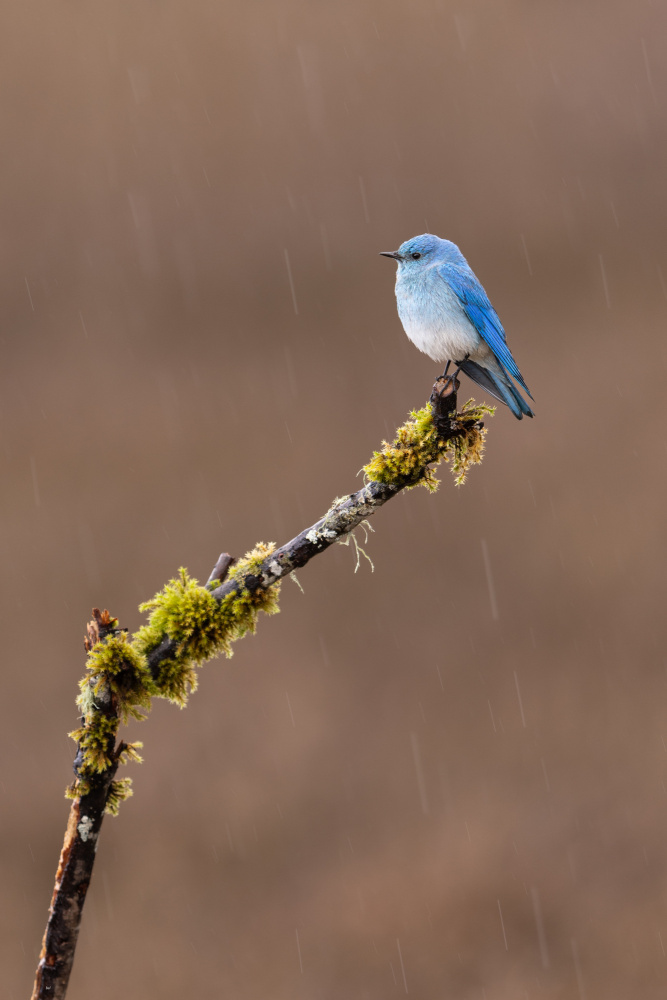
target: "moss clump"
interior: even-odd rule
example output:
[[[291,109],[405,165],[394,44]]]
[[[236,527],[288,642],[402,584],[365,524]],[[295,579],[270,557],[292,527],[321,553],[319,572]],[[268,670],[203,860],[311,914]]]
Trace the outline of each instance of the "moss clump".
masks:
[[[443,440],[438,434],[430,404],[417,411],[411,411],[409,420],[397,430],[395,441],[391,444],[384,442],[381,451],[375,451],[371,460],[363,469],[369,480],[410,489],[420,484],[434,492],[438,486],[438,480],[430,465],[438,462],[444,457],[446,461],[452,460],[452,470],[457,485],[461,485],[470,466],[480,462],[482,458],[485,430],[480,424],[485,415],[492,415],[496,410],[484,405],[476,407],[471,399],[461,411],[452,417],[453,436]]]
[[[222,651],[228,656],[232,655],[231,644],[249,632],[254,632],[260,610],[271,615],[278,611],[279,584],[252,592],[245,588],[218,601],[207,587],[201,585],[182,568],[178,578],[172,580],[151,600],[140,606],[140,610],[150,612],[148,623],[134,636],[134,648],[144,657],[159,645],[166,635],[178,645],[171,658],[161,662],[158,675],[153,681],[155,694],[167,698],[183,707],[189,695],[197,686],[196,667]],[[276,546],[260,543],[228,572],[231,579],[255,573],[265,558],[271,554]]]
[[[82,715],[82,726],[69,734],[78,743],[77,768],[77,780],[69,792],[75,796],[87,793],[91,779],[103,773],[119,761],[119,755],[115,748],[116,735],[121,721],[125,724],[129,718],[144,719],[144,711],[149,709],[151,700],[150,677],[143,658],[129,642],[126,634],[117,630],[117,620],[109,619],[111,631],[107,637],[95,643],[89,651],[86,674],[80,683],[80,692],[77,698],[77,705]],[[123,745],[127,760],[134,748]]]
[[[131,778],[124,778],[112,781],[108,795],[105,810],[107,814],[114,816],[118,815],[120,804],[125,800],[133,795],[132,784]]]
[[[225,598],[220,605],[220,612],[228,622],[229,632],[229,644],[256,630],[257,621],[260,612],[270,615],[279,613],[279,605],[280,583],[276,583],[267,588],[261,588],[251,591],[246,588]],[[230,579],[253,576],[258,573],[262,564],[275,550],[275,543],[266,543],[260,542],[241,559],[230,568],[228,575]],[[224,650],[229,657],[233,653],[228,644]]]
[[[495,407],[484,404],[476,405],[474,399],[469,399],[456,416],[456,423],[461,431],[449,441],[447,451],[444,457],[446,462],[451,462],[451,471],[454,476],[456,485],[460,487],[465,481],[467,473],[472,465],[481,463],[485,445],[486,429],[482,423],[485,416],[495,415]]]
[[[90,777],[104,772],[115,763],[114,756],[115,738],[120,722],[118,717],[93,710],[85,717],[83,726],[69,734],[71,738],[77,741],[82,762],[78,768],[79,774],[86,777]]]
[[[91,713],[96,700],[102,696],[106,688],[114,700],[114,705],[125,725],[130,717],[140,720],[145,717],[143,710],[150,710],[150,677],[144,658],[129,641],[126,633],[118,632],[95,644],[89,654],[86,666],[87,674],[80,683],[81,692],[77,699],[77,704],[85,718]]]
[[[170,580],[163,589],[150,600],[139,606],[140,610],[149,612],[149,621],[136,634],[133,639],[134,648],[145,657],[167,636],[177,643],[177,649],[171,658],[161,663],[159,675],[153,680],[155,693],[182,706],[186,704],[189,692],[197,688],[196,665],[214,654],[220,641],[219,628],[215,619],[219,605],[209,591],[190,576],[185,569],[180,568],[178,578]]]

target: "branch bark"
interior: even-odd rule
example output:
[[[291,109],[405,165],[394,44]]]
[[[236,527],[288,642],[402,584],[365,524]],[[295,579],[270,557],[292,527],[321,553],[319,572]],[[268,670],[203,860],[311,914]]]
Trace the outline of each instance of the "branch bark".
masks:
[[[99,834],[111,786],[118,768],[118,753],[113,751],[117,762],[92,782],[89,793],[72,802],[53,893],[31,1000],[61,1000],[65,997],[74,958],[81,920],[81,915],[92,873]],[[105,611],[93,610],[94,620],[88,625],[86,649],[115,631],[116,621]],[[109,715],[114,713],[113,699],[108,692],[101,692],[98,700],[105,702]],[[78,753],[74,765],[76,773]]]

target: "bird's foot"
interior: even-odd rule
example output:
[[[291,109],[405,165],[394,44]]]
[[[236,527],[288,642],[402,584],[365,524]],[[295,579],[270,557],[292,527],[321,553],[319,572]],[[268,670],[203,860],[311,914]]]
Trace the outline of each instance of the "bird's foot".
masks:
[[[469,358],[469,354],[466,354],[464,358],[459,361],[454,362],[457,366],[454,372],[452,377],[456,378],[459,374],[461,370],[463,365]],[[445,375],[447,374],[447,370],[451,362],[448,362],[447,366],[445,370]]]

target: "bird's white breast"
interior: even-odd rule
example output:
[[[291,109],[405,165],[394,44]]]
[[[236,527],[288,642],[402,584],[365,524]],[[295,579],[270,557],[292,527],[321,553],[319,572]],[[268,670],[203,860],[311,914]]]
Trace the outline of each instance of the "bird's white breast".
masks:
[[[398,312],[407,336],[421,350],[435,361],[462,360],[466,355],[475,356],[480,345],[480,337],[466,315],[458,298],[443,278],[432,268],[413,277],[404,275],[399,267],[396,282],[396,292]]]

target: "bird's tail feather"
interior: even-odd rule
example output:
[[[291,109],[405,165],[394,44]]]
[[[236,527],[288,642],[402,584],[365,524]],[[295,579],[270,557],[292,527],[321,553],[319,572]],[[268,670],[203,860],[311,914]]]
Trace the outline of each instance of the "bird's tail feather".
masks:
[[[482,367],[470,359],[465,359],[458,367],[474,382],[479,385],[494,397],[508,406],[517,419],[522,419],[524,415],[531,417],[535,415],[519,392],[509,380],[505,381],[493,372]]]

